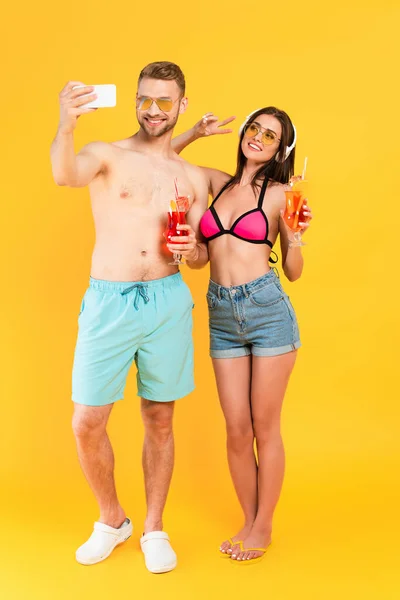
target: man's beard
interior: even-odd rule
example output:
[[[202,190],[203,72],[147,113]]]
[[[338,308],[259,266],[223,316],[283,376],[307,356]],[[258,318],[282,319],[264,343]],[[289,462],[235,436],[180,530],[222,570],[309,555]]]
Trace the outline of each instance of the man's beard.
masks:
[[[154,137],[160,137],[164,135],[169,131],[174,128],[176,123],[178,119],[178,114],[175,119],[165,121],[163,126],[156,131],[150,126],[148,126],[146,119],[142,118],[139,122],[141,127],[149,136]]]

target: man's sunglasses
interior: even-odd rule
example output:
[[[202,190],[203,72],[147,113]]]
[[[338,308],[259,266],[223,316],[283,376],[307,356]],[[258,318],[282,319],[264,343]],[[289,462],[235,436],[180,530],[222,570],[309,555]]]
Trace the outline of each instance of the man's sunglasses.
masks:
[[[143,111],[149,110],[154,101],[161,112],[170,112],[175,104],[180,98],[174,101],[168,98],[153,98],[145,96],[137,97],[136,102],[137,109]]]

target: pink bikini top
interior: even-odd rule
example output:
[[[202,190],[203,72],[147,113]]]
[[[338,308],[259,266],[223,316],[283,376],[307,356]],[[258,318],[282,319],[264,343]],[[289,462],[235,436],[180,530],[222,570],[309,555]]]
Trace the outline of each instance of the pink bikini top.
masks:
[[[237,218],[230,229],[224,228],[215,209],[215,204],[217,200],[228,187],[229,182],[223,187],[201,219],[200,224],[200,229],[205,239],[210,241],[224,234],[229,234],[250,243],[259,244],[266,244],[273,249],[273,244],[268,240],[269,226],[268,220],[262,208],[264,198],[268,183],[268,179],[264,179],[259,198],[257,208],[248,211]],[[278,262],[270,257],[270,262],[274,263]]]

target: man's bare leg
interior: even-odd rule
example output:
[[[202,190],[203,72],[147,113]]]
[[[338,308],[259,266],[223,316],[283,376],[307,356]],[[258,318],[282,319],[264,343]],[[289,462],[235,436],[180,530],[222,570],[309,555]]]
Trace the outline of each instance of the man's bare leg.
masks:
[[[84,474],[98,502],[100,513],[99,521],[117,529],[124,522],[126,515],[118,500],[114,480],[114,456],[111,444],[106,430],[107,422],[113,406],[112,404],[101,407],[91,407],[75,403],[75,409],[73,419],[73,429],[76,439],[79,461]]]
[[[153,402],[142,398],[141,408],[145,431],[143,451],[143,465],[147,506],[147,514],[144,527],[144,534],[154,531],[162,531],[163,527],[162,517],[168,493],[173,470],[174,457],[173,419],[174,402]]]

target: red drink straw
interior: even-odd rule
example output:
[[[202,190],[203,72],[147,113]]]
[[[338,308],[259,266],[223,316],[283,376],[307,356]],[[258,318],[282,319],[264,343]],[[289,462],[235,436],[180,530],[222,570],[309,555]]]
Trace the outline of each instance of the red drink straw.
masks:
[[[179,194],[177,184],[177,178],[174,178],[175,191],[176,195],[176,199],[178,202],[179,196]]]

